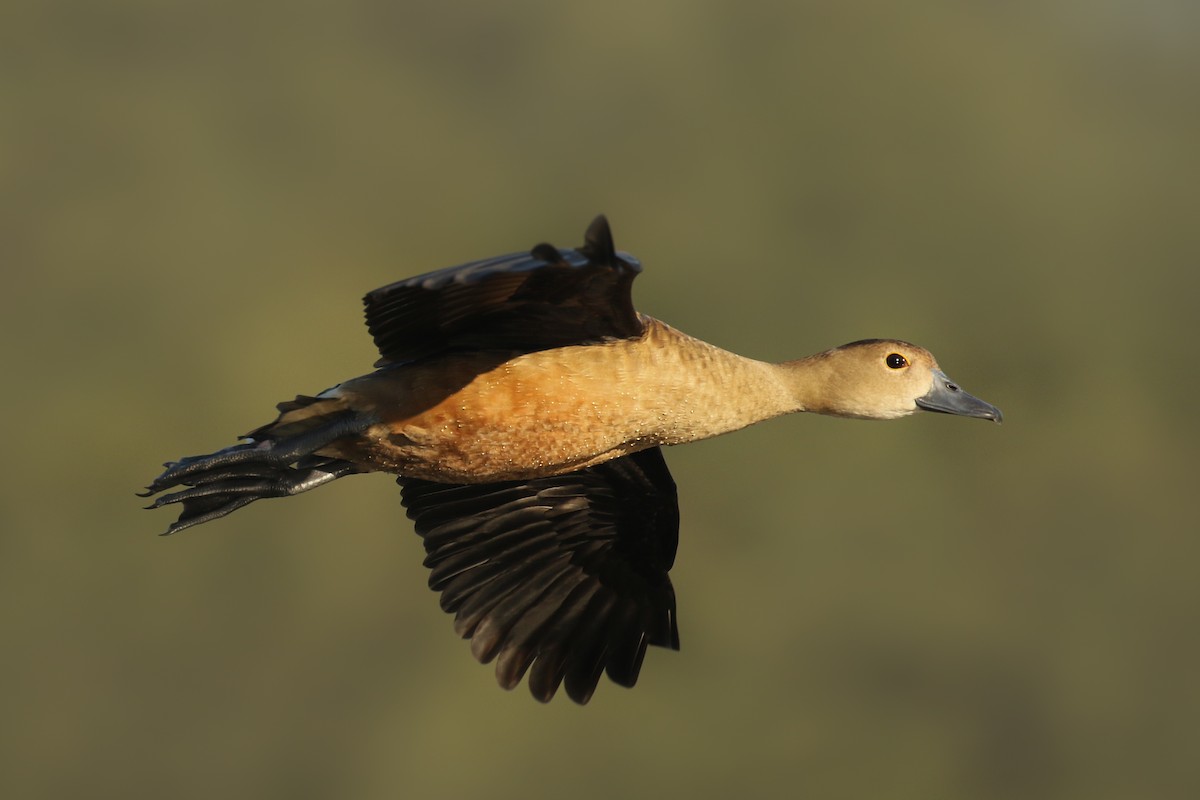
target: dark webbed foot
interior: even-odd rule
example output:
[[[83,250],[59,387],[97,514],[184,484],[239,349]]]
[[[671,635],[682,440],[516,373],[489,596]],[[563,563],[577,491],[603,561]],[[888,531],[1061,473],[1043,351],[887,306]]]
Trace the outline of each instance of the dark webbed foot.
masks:
[[[174,504],[182,504],[181,516],[165,533],[170,534],[225,516],[257,499],[298,494],[362,469],[351,462],[331,457],[313,456],[314,452],[339,438],[360,433],[374,422],[354,412],[345,412],[329,419],[325,424],[294,437],[249,442],[226,448],[210,455],[189,457],[164,465],[168,468],[152,482],[140,496],[147,497],[180,485],[191,487],[160,496],[146,508],[152,509]]]
[[[347,411],[333,417],[321,426],[294,437],[250,442],[225,448],[209,455],[187,457],[165,464],[167,469],[152,482],[140,496],[147,497],[180,484],[194,485],[186,478],[233,465],[256,464],[269,468],[289,465],[341,437],[361,433],[373,422],[354,412]]]
[[[275,468],[273,472],[256,475],[238,475],[232,470],[214,474],[211,479],[207,473],[190,488],[160,496],[145,508],[152,509],[182,502],[183,508],[179,518],[163,535],[169,535],[193,526],[222,517],[258,499],[289,496],[301,493],[360,470],[357,466],[350,462],[334,459],[327,459],[310,468],[291,467]]]

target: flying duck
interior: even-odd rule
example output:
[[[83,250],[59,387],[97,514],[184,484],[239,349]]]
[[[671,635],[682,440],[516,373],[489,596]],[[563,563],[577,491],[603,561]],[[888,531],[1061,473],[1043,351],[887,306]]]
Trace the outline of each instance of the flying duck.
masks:
[[[499,685],[513,689],[527,673],[532,695],[547,703],[561,685],[574,702],[587,704],[604,672],[618,685],[634,686],[648,645],[679,649],[676,603],[668,573],[675,557],[680,519],[676,490],[661,447],[705,439],[787,413],[805,411],[850,418],[891,419],[926,410],[1001,422],[1001,410],[961,390],[922,347],[892,339],[866,339],[779,365],[753,360],[700,341],[634,309],[630,288],[641,267],[635,257],[615,250],[608,223],[602,215],[591,223],[578,250],[548,245],[412,277],[372,291],[364,299],[367,325],[381,356],[373,372],[278,405],[278,418],[216,453],[171,461],[141,496],[187,487],[157,497],[148,509],[178,504],[182,510],[166,535],[223,517],[257,499],[297,495],[347,475],[383,470],[397,475],[403,504],[426,548],[431,587],[480,662],[494,661]]]

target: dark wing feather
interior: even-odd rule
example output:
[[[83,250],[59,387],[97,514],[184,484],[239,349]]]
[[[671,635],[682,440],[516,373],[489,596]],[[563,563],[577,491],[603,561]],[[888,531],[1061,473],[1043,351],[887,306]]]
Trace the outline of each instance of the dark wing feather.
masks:
[[[587,703],[604,671],[620,685],[634,686],[648,644],[679,649],[675,597],[668,575],[677,549],[679,517],[676,489],[659,448],[653,448],[572,473],[537,479],[487,484],[450,485],[399,477],[404,502],[426,547],[431,589],[441,592],[442,609],[456,614],[456,630],[471,641],[472,653],[484,664],[495,658],[498,683],[513,688],[528,671],[531,692],[542,702],[550,700],[562,683],[573,701]]]
[[[639,335],[644,327],[632,305],[631,285],[641,268],[635,257],[615,251],[606,218],[598,216],[589,227],[582,248],[561,250],[543,243],[528,253],[517,253],[465,264],[406,279],[370,292],[364,299],[367,325],[382,357],[376,366],[409,361],[444,352],[482,349],[533,351],[613,338],[630,338]]]

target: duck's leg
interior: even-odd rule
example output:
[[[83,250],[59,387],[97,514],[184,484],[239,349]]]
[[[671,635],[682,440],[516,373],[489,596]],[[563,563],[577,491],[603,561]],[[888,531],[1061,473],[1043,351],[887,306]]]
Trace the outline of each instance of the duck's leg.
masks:
[[[178,485],[192,487],[158,497],[147,509],[178,503],[184,504],[180,517],[165,533],[170,534],[198,524],[220,518],[258,499],[299,494],[349,474],[365,471],[353,462],[312,454],[337,439],[361,433],[375,421],[371,418],[349,410],[331,417],[318,427],[291,437],[249,442],[224,449],[210,455],[190,457],[168,463],[165,471],[153,481],[141,495],[146,497]]]
[[[187,457],[163,465],[168,468],[150,484],[141,496],[148,496],[181,483],[190,484],[189,477],[227,466],[249,464],[278,467],[290,464],[339,438],[360,433],[373,424],[374,419],[353,411],[345,411],[333,416],[319,426],[292,437],[249,442],[225,448],[209,455]]]

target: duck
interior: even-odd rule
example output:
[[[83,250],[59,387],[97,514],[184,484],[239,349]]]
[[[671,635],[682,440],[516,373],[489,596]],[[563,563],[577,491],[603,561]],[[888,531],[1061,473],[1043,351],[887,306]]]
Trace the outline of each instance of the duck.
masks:
[[[560,249],[549,244],[410,277],[369,292],[364,299],[366,324],[380,355],[372,371],[314,395],[301,395],[277,405],[278,417],[214,453],[171,460],[140,496],[158,496],[147,508],[180,507],[164,536],[219,519],[260,499],[298,495],[349,475],[380,471],[395,474],[403,505],[424,545],[430,585],[478,662],[494,662],[498,685],[511,690],[526,676],[533,697],[548,703],[561,686],[574,703],[588,704],[604,674],[619,687],[636,684],[648,646],[679,650],[676,598],[670,577],[681,527],[677,491],[662,448],[717,436],[782,415],[803,412],[857,419],[894,419],[928,411],[1001,422],[1001,410],[965,391],[944,373],[929,350],[898,339],[863,339],[792,361],[770,364],[721,349],[634,310],[631,284],[643,268],[635,256],[616,250],[608,221],[602,214],[588,226],[581,247]]]

